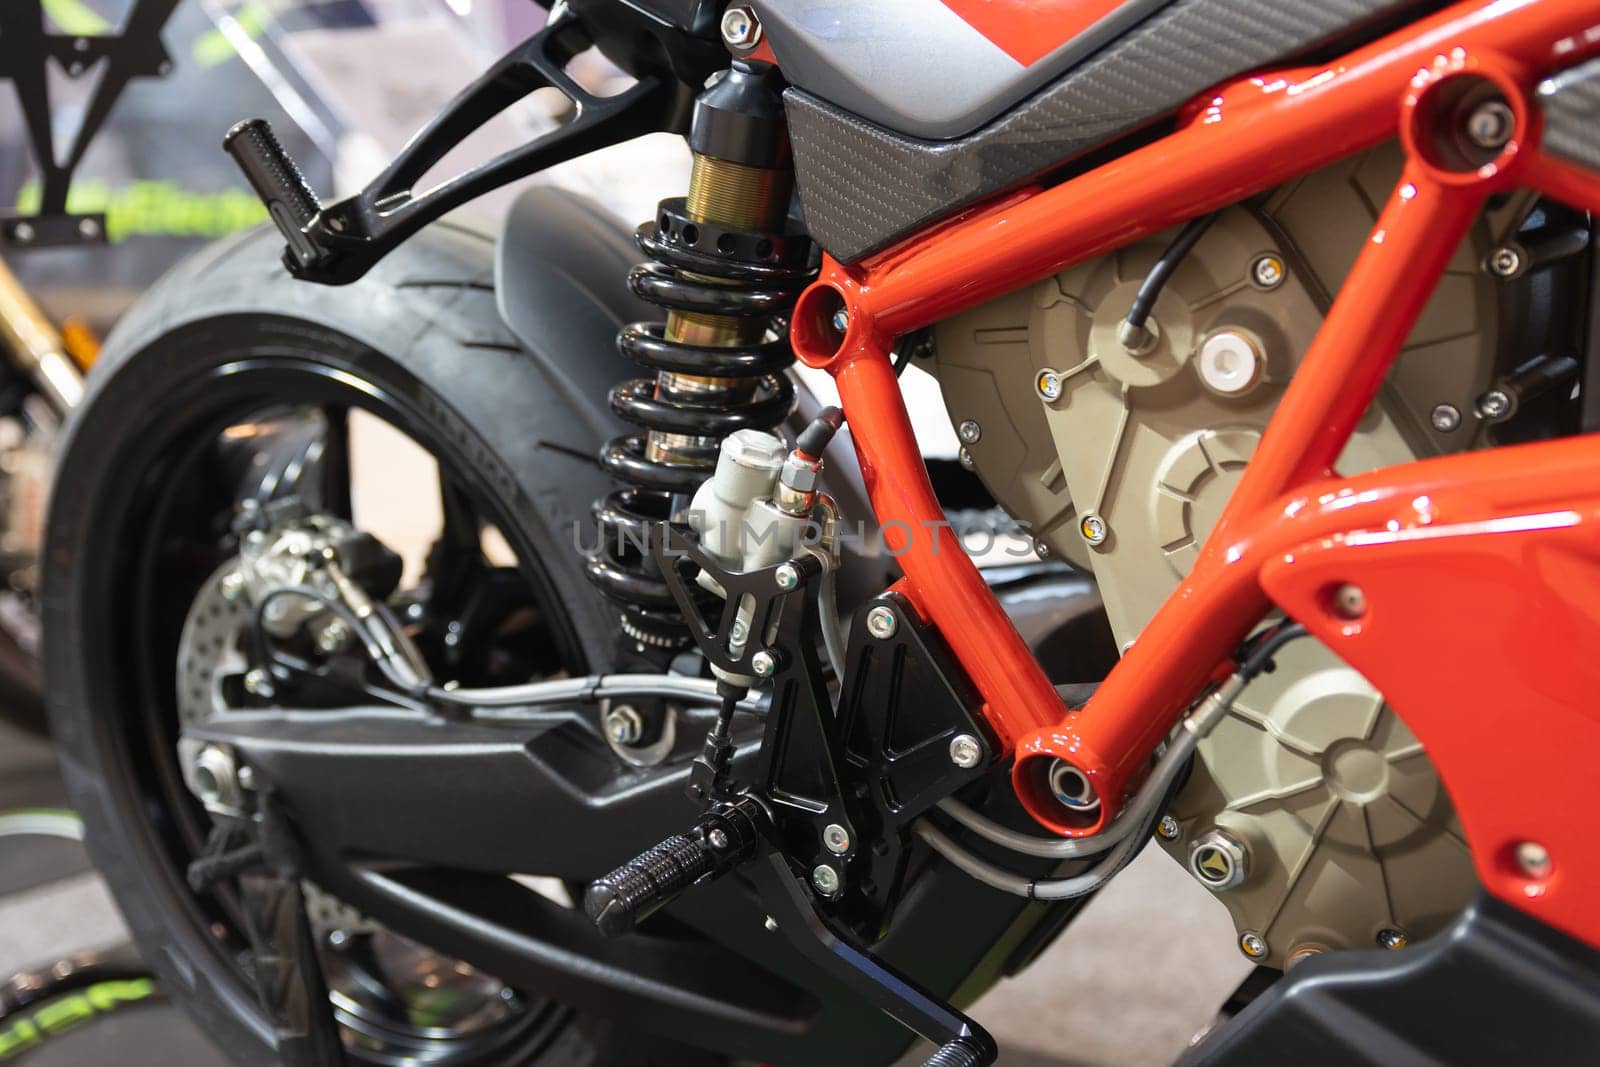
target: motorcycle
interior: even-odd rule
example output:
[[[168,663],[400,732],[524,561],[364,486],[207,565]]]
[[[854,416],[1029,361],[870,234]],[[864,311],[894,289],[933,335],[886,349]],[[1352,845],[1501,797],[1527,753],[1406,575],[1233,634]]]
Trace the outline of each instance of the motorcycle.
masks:
[[[920,1035],[940,1067],[995,1063],[995,1041],[957,1005],[1027,964],[1152,840],[1225,905],[1256,974],[1189,1063],[1578,1061],[1600,1027],[1600,857],[1581,818],[1600,721],[1589,708],[1600,637],[1600,454],[1593,440],[1591,211],[1600,206],[1600,5],[1546,0],[1059,3],[572,0],[453,101],[358,195],[324,205],[263,121],[244,120],[224,140],[276,225],[218,244],[175,270],[117,326],[67,432],[44,550],[44,630],[52,725],[90,847],[163,985],[238,1063],[891,1063]],[[584,201],[540,187],[523,193],[495,235],[443,217],[481,193],[603,147],[662,130],[686,137],[694,172],[630,238]],[[965,467],[1026,536],[1027,563],[980,569],[933,488],[900,388],[911,365],[938,378]],[[358,437],[385,423],[380,455],[426,454],[406,506],[439,514],[425,561],[409,564],[363,515]],[[475,128],[538,89],[571,101],[563,126],[454,178],[428,175]],[[1062,574],[1091,576],[1099,601],[1067,639],[1029,642],[1007,611],[1008,582],[1083,600]],[[568,75],[570,60],[594,47],[635,80],[602,96]],[[832,377],[840,404],[823,407],[795,382],[794,361]]]

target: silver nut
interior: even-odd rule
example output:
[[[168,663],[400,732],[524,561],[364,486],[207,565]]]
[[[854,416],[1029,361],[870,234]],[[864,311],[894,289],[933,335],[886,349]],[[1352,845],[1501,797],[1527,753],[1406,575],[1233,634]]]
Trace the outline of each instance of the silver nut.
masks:
[[[1242,884],[1248,874],[1249,854],[1245,844],[1225,830],[1214,829],[1198,837],[1192,844],[1188,864],[1190,871],[1201,884],[1214,892],[1222,892]]]
[[[751,668],[757,676],[764,678],[770,677],[775,674],[777,667],[777,659],[769,650],[760,650],[751,657]]]
[[[1263,289],[1273,289],[1282,283],[1287,273],[1284,261],[1277,255],[1269,253],[1257,257],[1253,262],[1250,269],[1250,276],[1253,283]]]
[[[1335,612],[1346,619],[1357,619],[1366,614],[1367,604],[1364,591],[1358,586],[1351,583],[1343,583],[1334,590],[1332,601]]]
[[[1404,932],[1391,928],[1387,928],[1380,931],[1375,939],[1379,947],[1392,951],[1405,948],[1408,943],[1408,937]]]
[[[1516,846],[1515,857],[1517,865],[1524,875],[1533,879],[1542,879],[1549,875],[1552,867],[1552,861],[1549,852],[1543,845],[1530,841],[1525,841]]]
[[[1503,389],[1495,388],[1484,393],[1476,400],[1476,412],[1482,418],[1488,420],[1496,420],[1504,418],[1511,414],[1514,406],[1511,395]]]
[[[1035,380],[1035,389],[1038,396],[1046,402],[1052,402],[1060,398],[1064,389],[1064,379],[1060,373],[1052,369],[1044,369],[1037,374]]]
[[[738,5],[729,8],[724,14],[720,26],[722,38],[729,48],[741,51],[748,51],[758,44],[762,36],[762,28],[754,11],[748,5]]]
[[[825,896],[831,897],[839,893],[841,882],[839,874],[832,866],[821,864],[814,868],[812,875],[812,882],[817,891]]]
[[[1522,271],[1523,257],[1519,249],[1511,246],[1503,246],[1492,251],[1485,260],[1485,267],[1490,274],[1500,278],[1513,278]]]
[[[1475,108],[1468,117],[1466,127],[1468,136],[1475,145],[1487,149],[1500,149],[1509,142],[1515,127],[1515,113],[1507,102],[1497,99],[1486,101]]]
[[[983,748],[978,739],[970,734],[959,734],[950,741],[949,752],[951,762],[956,766],[963,769],[971,769],[977,767],[983,758]]]
[[[727,848],[730,842],[727,834],[722,828],[713,828],[707,835],[707,841],[713,849],[722,850]]]
[[[271,698],[274,694],[274,688],[270,676],[266,670],[261,668],[254,668],[247,671],[243,679],[243,685],[246,691],[261,698]]]
[[[1089,513],[1081,517],[1079,525],[1080,534],[1089,545],[1098,546],[1104,543],[1109,535],[1109,528],[1104,519],[1097,514]]]
[[[777,568],[774,574],[775,583],[780,590],[793,590],[799,585],[800,577],[798,569],[791,564],[785,563]]]
[[[334,654],[345,648],[349,642],[351,635],[349,628],[341,619],[336,618],[329,621],[318,630],[316,637],[316,647],[325,654]]]
[[[240,570],[234,569],[226,573],[221,579],[219,585],[220,591],[224,599],[230,602],[237,602],[246,593],[246,581]]]
[[[1180,825],[1172,815],[1163,815],[1157,825],[1157,834],[1164,840],[1176,840],[1180,832]]]
[[[1268,947],[1264,939],[1258,934],[1251,932],[1246,932],[1239,938],[1239,945],[1244,954],[1253,959],[1258,959],[1267,955]]]
[[[898,625],[895,613],[889,608],[881,604],[872,608],[867,615],[867,629],[873,637],[882,640],[890,638],[895,634]]]
[[[831,319],[831,323],[834,329],[842,334],[848,332],[850,317],[848,310],[841,308],[835,311]]]
[[[603,724],[607,738],[614,744],[624,746],[636,744],[643,734],[644,724],[643,719],[637,709],[630,705],[623,704],[614,706],[605,713]]]
[[[1460,426],[1461,416],[1459,409],[1449,403],[1442,403],[1435,406],[1430,413],[1430,422],[1435,430],[1442,433],[1452,432]]]
[[[982,429],[980,424],[974,420],[968,419],[962,421],[957,427],[958,436],[963,443],[970,445],[977,443],[982,438]]]
[[[823,831],[823,841],[828,850],[837,855],[844,855],[850,850],[850,838],[848,832],[843,826],[836,824],[828,824]]]

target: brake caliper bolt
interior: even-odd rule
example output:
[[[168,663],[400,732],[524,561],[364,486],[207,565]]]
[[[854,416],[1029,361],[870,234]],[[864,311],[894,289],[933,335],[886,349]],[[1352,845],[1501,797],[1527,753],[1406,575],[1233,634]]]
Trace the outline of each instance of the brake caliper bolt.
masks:
[[[1459,409],[1453,405],[1446,403],[1442,403],[1435,406],[1430,413],[1430,422],[1435,430],[1442,433],[1452,432],[1458,428],[1461,422],[1461,415]]]
[[[1252,932],[1247,932],[1241,935],[1239,942],[1240,947],[1244,954],[1253,959],[1258,959],[1267,955],[1268,951],[1268,945],[1261,936]]]
[[[1386,928],[1377,933],[1376,941],[1379,947],[1392,951],[1405,948],[1408,943],[1407,935],[1398,929]]]
[[[606,735],[611,742],[617,745],[626,746],[635,744],[642,736],[644,724],[640,713],[631,705],[622,704],[614,706],[606,712],[603,722]]]
[[[1285,262],[1278,256],[1270,253],[1257,257],[1253,262],[1250,269],[1251,279],[1255,285],[1263,289],[1272,289],[1280,285],[1286,276]]]
[[[1035,380],[1035,387],[1037,395],[1046,402],[1053,402],[1061,397],[1064,387],[1064,380],[1059,372],[1052,369],[1046,369],[1039,372]]]
[[[835,896],[840,890],[840,875],[833,867],[826,864],[821,864],[814,868],[812,875],[812,882],[817,891],[823,895],[829,897]]]
[[[1344,583],[1337,587],[1332,597],[1333,607],[1337,614],[1346,619],[1357,619],[1365,615],[1367,608],[1365,593],[1359,586],[1351,583]]]
[[[1474,144],[1485,149],[1500,149],[1509,142],[1515,127],[1515,113],[1505,100],[1487,100],[1472,111],[1467,120],[1467,134]]]
[[[1548,850],[1540,844],[1529,840],[1516,845],[1515,856],[1517,865],[1525,876],[1532,879],[1542,879],[1548,876],[1552,867],[1552,861]]]
[[[777,671],[777,659],[769,650],[759,650],[751,658],[751,668],[757,676],[764,678],[772,677]]]
[[[837,855],[844,855],[850,850],[850,838],[847,830],[839,824],[828,824],[823,831],[823,842],[829,851]]]
[[[274,694],[274,688],[270,676],[266,670],[261,668],[252,668],[244,674],[243,685],[246,691],[258,697],[265,698],[271,698]]]
[[[793,590],[799,585],[800,577],[798,569],[793,564],[785,563],[777,568],[774,574],[777,587],[782,590]]]
[[[983,747],[977,738],[969,734],[957,734],[950,742],[949,751],[951,762],[956,766],[963,769],[972,769],[979,765],[983,757]]]
[[[969,419],[961,421],[957,429],[959,438],[964,443],[968,445],[976,444],[982,438],[982,429],[980,424],[974,420]]]
[[[761,40],[762,30],[758,19],[752,8],[746,5],[738,5],[729,8],[724,14],[720,26],[722,38],[728,47],[743,52],[754,48]]]
[[[1080,532],[1085,541],[1092,546],[1102,545],[1107,539],[1109,535],[1109,527],[1103,518],[1097,514],[1089,513],[1081,517],[1079,526]]]
[[[1507,279],[1517,276],[1522,269],[1523,257],[1519,250],[1510,246],[1504,246],[1491,251],[1485,262],[1486,268],[1490,274],[1503,279]]]
[[[892,637],[896,632],[898,624],[894,611],[886,606],[879,605],[872,608],[867,614],[867,629],[874,638],[881,640],[885,640]]]
[[[1178,838],[1180,831],[1179,822],[1170,814],[1162,816],[1157,826],[1157,833],[1164,840],[1172,841]]]

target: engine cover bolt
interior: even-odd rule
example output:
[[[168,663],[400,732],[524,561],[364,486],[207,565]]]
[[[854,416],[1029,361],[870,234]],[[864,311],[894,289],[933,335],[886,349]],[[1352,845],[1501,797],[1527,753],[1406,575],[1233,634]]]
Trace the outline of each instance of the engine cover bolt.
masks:
[[[1061,397],[1064,387],[1064,380],[1059,372],[1052,369],[1046,369],[1039,372],[1035,380],[1035,388],[1039,397],[1046,402],[1053,402]]]
[[[817,891],[823,895],[829,897],[836,896],[840,889],[840,877],[838,873],[832,866],[821,864],[814,868],[812,875],[812,882]]]
[[[1202,345],[1197,358],[1197,370],[1202,382],[1207,388],[1220,395],[1233,396],[1247,392],[1261,380],[1266,362],[1262,346],[1254,336],[1243,330],[1232,329],[1215,332]]]
[[[722,38],[728,47],[743,52],[754,48],[759,42],[762,36],[762,27],[753,9],[746,5],[738,5],[729,8],[724,14],[720,24]]]
[[[1286,276],[1286,270],[1284,262],[1279,256],[1269,253],[1257,257],[1252,264],[1250,271],[1251,279],[1255,285],[1263,289],[1273,289],[1282,283]]]
[[[776,657],[769,650],[762,650],[755,653],[751,658],[751,669],[760,677],[767,678],[775,674],[777,667]]]
[[[1527,841],[1519,844],[1515,851],[1515,859],[1523,874],[1530,878],[1541,879],[1549,875],[1552,865],[1550,854],[1545,847],[1535,842]]]
[[[236,602],[246,593],[246,581],[243,574],[239,570],[234,569],[225,574],[220,581],[220,591],[224,599],[230,602]]]
[[[1261,936],[1252,932],[1247,932],[1240,936],[1239,945],[1244,954],[1253,959],[1258,959],[1267,955],[1268,951],[1268,945]]]
[[[253,668],[246,672],[243,681],[244,689],[253,695],[263,698],[271,698],[274,694],[274,688],[270,676],[267,671],[261,668]]]
[[[982,429],[980,424],[973,420],[969,419],[961,422],[958,427],[958,436],[963,443],[970,445],[977,443],[982,438]]]
[[[1157,825],[1157,834],[1164,840],[1176,840],[1180,832],[1179,823],[1172,815],[1163,815]]]
[[[1249,855],[1247,848],[1240,840],[1224,830],[1214,828],[1194,841],[1189,855],[1189,869],[1196,879],[1213,892],[1222,892],[1241,884],[1248,875]]]
[[[1389,950],[1397,950],[1405,948],[1408,943],[1407,935],[1402,931],[1391,928],[1387,928],[1380,931],[1377,936],[1376,941],[1379,947]]]
[[[800,577],[798,569],[791,564],[785,563],[777,568],[774,575],[775,581],[778,588],[784,590],[793,590],[799,585]]]
[[[888,607],[880,605],[872,608],[867,615],[867,627],[870,634],[875,638],[882,640],[888,639],[894,635],[898,625],[895,613]]]
[[[1499,420],[1511,415],[1514,406],[1511,395],[1503,389],[1496,388],[1483,393],[1476,401],[1476,409],[1479,416],[1487,420]]]
[[[1493,275],[1500,278],[1512,278],[1519,274],[1523,265],[1523,257],[1518,249],[1508,246],[1504,246],[1491,251],[1485,262],[1486,269]]]
[[[1430,413],[1430,422],[1435,430],[1442,433],[1452,432],[1459,427],[1461,420],[1461,414],[1458,408],[1448,403],[1442,403],[1435,406]]]
[[[1090,513],[1082,516],[1079,526],[1080,532],[1086,542],[1092,546],[1098,546],[1104,543],[1109,535],[1109,528],[1104,519],[1096,514]]]
[[[969,734],[958,734],[951,740],[949,748],[950,758],[954,765],[963,769],[971,769],[978,766],[983,756],[982,746],[977,738]]]
[[[1502,100],[1489,100],[1481,104],[1472,111],[1467,120],[1467,134],[1473,143],[1484,149],[1499,149],[1507,144],[1515,127],[1515,114],[1509,104]]]
[[[608,739],[614,744],[624,746],[636,744],[643,734],[644,723],[641,715],[633,706],[623,704],[614,706],[605,713],[603,724]]]
[[[850,837],[845,828],[837,824],[828,824],[823,831],[823,841],[828,850],[837,855],[843,855],[850,850]]]
[[[1334,609],[1339,615],[1347,619],[1356,619],[1361,617],[1368,611],[1364,591],[1358,586],[1351,583],[1344,583],[1335,589],[1332,600]]]

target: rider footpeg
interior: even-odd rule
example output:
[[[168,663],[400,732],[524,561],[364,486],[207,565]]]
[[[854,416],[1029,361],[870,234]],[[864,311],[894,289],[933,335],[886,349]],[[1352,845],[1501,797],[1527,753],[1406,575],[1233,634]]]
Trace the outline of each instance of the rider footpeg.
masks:
[[[604,935],[615,937],[632,931],[640,922],[697,883],[721,875],[752,856],[760,838],[756,821],[765,817],[758,804],[746,797],[717,809],[702,818],[691,832],[672,836],[590,885],[583,902],[586,913]]]
[[[321,203],[297,165],[280,143],[266,120],[257,118],[240,122],[230,129],[223,139],[223,147],[238,165],[251,186],[267,208],[271,218],[288,243],[288,253],[303,265],[315,261],[319,252],[305,231],[321,211]]]

